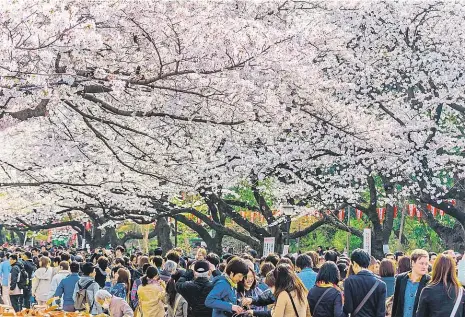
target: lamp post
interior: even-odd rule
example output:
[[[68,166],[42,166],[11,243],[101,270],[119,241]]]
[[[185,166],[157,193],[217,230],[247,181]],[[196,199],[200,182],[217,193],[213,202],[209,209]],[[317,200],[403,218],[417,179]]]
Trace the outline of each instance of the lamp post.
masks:
[[[291,217],[294,213],[294,206],[290,205],[282,205],[281,208],[283,213],[285,217],[286,225],[286,230],[287,231],[283,232],[284,238],[284,245],[288,245],[289,247],[289,238],[291,226]],[[284,247],[283,249],[283,254],[284,252]]]

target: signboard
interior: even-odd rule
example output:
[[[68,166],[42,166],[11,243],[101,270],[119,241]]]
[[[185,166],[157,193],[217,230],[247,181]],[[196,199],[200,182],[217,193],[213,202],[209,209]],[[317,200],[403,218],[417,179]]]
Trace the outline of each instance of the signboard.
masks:
[[[366,228],[363,232],[363,249],[371,255],[371,229]]]
[[[383,247],[383,253],[385,254],[390,253],[390,249],[388,244],[384,244]]]
[[[289,245],[284,245],[283,250],[283,255],[282,253],[283,256],[288,254],[289,252]]]
[[[265,257],[271,253],[273,253],[275,248],[275,238],[273,237],[265,237],[264,240],[263,256]]]

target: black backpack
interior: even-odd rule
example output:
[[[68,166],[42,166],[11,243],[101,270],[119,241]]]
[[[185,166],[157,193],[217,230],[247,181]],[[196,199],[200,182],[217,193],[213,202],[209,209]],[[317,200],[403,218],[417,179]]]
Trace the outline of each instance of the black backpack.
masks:
[[[25,267],[21,268],[20,267],[20,271],[18,275],[17,285],[19,289],[25,289],[29,287],[29,278],[28,274],[24,268]]]

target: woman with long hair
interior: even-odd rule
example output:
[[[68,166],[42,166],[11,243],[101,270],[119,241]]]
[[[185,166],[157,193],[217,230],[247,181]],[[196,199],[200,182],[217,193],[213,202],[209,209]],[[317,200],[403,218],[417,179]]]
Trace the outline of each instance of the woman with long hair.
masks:
[[[128,299],[130,283],[130,272],[126,268],[114,267],[111,272],[113,277],[110,280],[110,276],[108,273],[106,280],[104,289],[108,291],[111,295],[122,298],[122,299],[126,300]]]
[[[244,280],[238,283],[237,292],[238,296],[237,297],[239,301],[243,298],[255,298],[264,293],[258,287],[257,278],[253,269],[249,267],[248,270],[248,274],[244,278]],[[256,311],[264,311],[266,307],[258,307],[253,305],[247,308]]]
[[[165,285],[160,279],[158,269],[152,266],[149,266],[146,271],[145,275],[141,279],[141,286],[137,289],[138,299],[138,303],[137,312],[140,312],[143,317],[164,317],[165,313],[164,307],[165,297]]]
[[[32,294],[35,298],[39,306],[40,305],[45,305],[46,301],[49,299],[49,295],[51,290],[51,283],[53,275],[53,269],[50,267],[51,263],[50,257],[42,256],[39,260],[39,268],[35,272],[34,277],[32,281]]]
[[[279,264],[274,271],[275,281],[275,288],[274,295],[276,299],[276,304],[271,313],[272,317],[307,317],[311,316],[309,306],[307,299],[308,292],[303,284],[291,267],[290,265],[284,264]]]
[[[391,297],[394,293],[395,279],[394,275],[395,273],[395,269],[394,264],[391,260],[385,259],[384,258],[381,262],[379,269],[379,275],[382,281],[385,282],[386,286],[386,297]]]
[[[328,261],[321,266],[316,278],[315,286],[309,290],[308,300],[311,310],[312,317],[344,317],[345,313],[343,312],[342,297],[342,292],[338,286],[340,275],[337,265],[333,261]]]
[[[188,311],[188,304],[186,300],[176,291],[176,283],[181,276],[181,272],[176,272],[168,282],[166,286],[166,297],[165,301],[167,304],[167,317],[187,317]]]
[[[433,265],[432,277],[428,285],[424,287],[420,295],[419,300],[416,317],[465,317],[465,311],[463,291],[462,286],[457,277],[456,266],[455,260],[447,255],[441,254],[436,259]]]

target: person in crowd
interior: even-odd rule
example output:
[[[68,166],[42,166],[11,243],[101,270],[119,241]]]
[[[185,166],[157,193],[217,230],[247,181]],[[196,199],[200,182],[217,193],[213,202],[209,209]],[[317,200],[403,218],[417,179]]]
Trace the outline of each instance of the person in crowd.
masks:
[[[351,255],[351,268],[354,274],[352,274],[343,282],[344,292],[344,304],[343,309],[346,314],[351,314],[351,316],[362,317],[385,317],[385,310],[386,288],[385,283],[380,280],[370,271],[368,269],[370,262],[370,256],[365,250],[359,249],[355,249]]]
[[[324,254],[324,250],[322,246],[318,246],[317,249],[317,251],[316,251],[318,255],[319,256],[323,256]]]
[[[346,315],[343,310],[342,301],[342,292],[338,286],[340,278],[338,268],[334,262],[329,261],[322,265],[316,278],[316,285],[310,289],[307,297],[310,307],[312,317],[345,317]]]
[[[152,265],[156,267],[159,271],[162,270],[164,263],[164,261],[162,257],[157,255],[153,257],[152,261]]]
[[[115,258],[123,258],[123,257],[125,254],[125,248],[123,246],[119,245],[115,248]]]
[[[120,297],[114,296],[105,290],[98,290],[95,295],[95,302],[99,304],[103,309],[108,312],[111,317],[134,317],[134,312],[126,301]]]
[[[107,273],[107,276],[104,289],[110,293],[111,295],[119,297],[126,300],[128,299],[130,282],[130,272],[125,268],[120,268],[116,267],[112,269],[113,274],[112,278]]]
[[[58,285],[54,294],[54,297],[58,298],[62,298],[62,307],[65,312],[75,312],[74,306],[73,295],[76,284],[79,279],[79,270],[80,268],[78,262],[71,262],[69,266],[70,268],[70,274],[61,280]]]
[[[392,317],[414,317],[418,306],[418,302],[422,289],[426,286],[430,279],[428,272],[429,255],[425,250],[417,249],[410,254],[411,264],[411,271],[400,274],[396,276],[395,287],[393,298]]]
[[[24,271],[24,267],[22,263],[18,259],[18,254],[10,254],[9,260],[11,267],[9,282],[9,294],[11,305],[14,309],[16,313],[22,310],[22,298],[23,290],[20,286],[21,271]]]
[[[273,317],[287,316],[298,317],[311,316],[309,305],[307,298],[308,292],[301,281],[295,273],[290,265],[282,264],[277,266],[274,271],[275,281],[274,297],[276,298],[276,302],[275,306],[272,310],[271,315]]]
[[[319,269],[319,256],[317,252],[313,251],[311,251],[304,253],[307,254],[312,259],[312,263],[313,267],[312,268],[315,273],[318,273]]]
[[[394,264],[392,260],[384,259],[381,262],[379,269],[379,275],[381,279],[386,285],[386,296],[389,297],[393,295],[394,294],[395,274],[395,269]]]
[[[25,269],[28,276],[28,281],[27,285],[23,290],[23,304],[24,308],[28,309],[32,307],[30,302],[32,294],[32,278],[37,268],[32,259],[32,253],[28,251],[27,251],[22,254],[22,256],[23,264]]]
[[[335,251],[333,250],[329,250],[324,253],[324,258],[325,262],[330,261],[337,263],[338,257],[338,253]]]
[[[32,280],[32,295],[35,299],[38,305],[45,305],[46,301],[49,299],[51,291],[51,285],[53,274],[53,269],[50,267],[51,263],[50,259],[46,256],[42,256],[39,260],[39,267],[36,271]]]
[[[316,273],[312,270],[313,265],[311,257],[306,254],[302,254],[297,257],[296,264],[297,274],[298,276],[302,281],[305,287],[309,290],[315,285],[317,273]]]
[[[409,256],[404,256],[399,259],[397,269],[397,275],[411,271],[411,260]]]
[[[238,302],[242,301],[242,298],[250,298],[257,297],[263,293],[257,286],[257,278],[255,272],[253,268],[249,267],[249,270],[243,281],[238,283],[237,292]],[[251,306],[247,308],[256,311],[261,311],[266,310],[262,307]]]
[[[266,256],[265,261],[265,262],[269,262],[273,264],[276,267],[277,264],[280,259],[279,255],[274,253],[270,253],[270,254]]]
[[[395,260],[397,262],[399,262],[400,258],[403,258],[401,257],[405,256],[404,252],[400,251],[396,251],[394,254]]]
[[[138,289],[142,283],[142,278],[143,277],[139,278],[135,281],[133,281],[133,283],[130,295],[130,304],[133,309],[135,309],[138,305],[138,292],[137,294]],[[151,264],[147,263],[143,265],[142,270],[145,276],[147,268],[151,266],[149,265]],[[157,273],[158,275],[158,271],[157,269]]]
[[[288,265],[293,269],[291,270],[295,270],[295,266],[291,259],[287,258],[288,257],[284,257],[282,258],[278,261],[277,266],[281,264],[286,264]]]
[[[435,261],[437,257],[437,253],[433,252],[429,252],[429,263],[432,267],[433,266]]]
[[[9,281],[11,269],[11,267],[9,259],[9,254],[4,252],[2,252],[1,256],[2,260],[0,273],[1,273],[2,280],[1,278],[2,286],[2,298],[4,305],[11,306],[11,304],[9,294]]]
[[[101,305],[96,304],[95,299],[95,295],[100,288],[98,284],[94,279],[96,274],[94,265],[90,262],[85,262],[81,267],[82,275],[76,284],[73,293],[73,302],[76,303],[77,295],[79,290],[85,290],[87,303],[86,303],[89,307],[91,315],[96,315],[102,313]]]
[[[160,271],[160,279],[164,281],[166,283],[171,279],[171,275],[175,273],[177,269],[178,265],[178,264],[171,260],[169,260],[165,262],[164,267],[162,271]]]
[[[62,280],[70,274],[69,269],[69,263],[65,261],[61,261],[63,262],[60,262],[60,270],[53,276],[50,287],[50,291],[49,298],[54,297],[54,295],[58,286]]]
[[[260,274],[259,278],[258,287],[261,291],[265,291],[269,288],[265,282],[265,279],[267,275],[270,271],[274,270],[275,267],[272,263],[268,262],[264,262],[260,267]]]
[[[368,269],[374,274],[377,275],[379,275],[379,262],[372,256],[370,256],[370,264]]]
[[[209,280],[211,276],[210,265],[207,261],[196,261],[193,267],[193,270],[189,269],[184,272],[182,272],[180,277],[176,284],[176,290],[187,302],[191,310],[190,317],[212,316],[212,309],[205,305],[205,300],[213,287],[213,283]]]
[[[180,279],[181,275],[181,271],[177,271],[168,282],[166,285],[166,297],[165,301],[167,304],[167,317],[188,317],[188,303],[181,294],[176,291],[176,282]]]
[[[97,259],[96,270],[95,281],[98,283],[99,287],[103,289],[105,287],[105,283],[107,278],[107,273],[106,271],[109,265],[109,261],[107,257],[103,256],[101,256]]]
[[[213,310],[212,317],[224,317],[231,313],[235,313],[238,314],[243,312],[243,308],[236,304],[238,304],[236,292],[238,283],[243,280],[248,273],[249,269],[245,261],[237,257],[235,257],[229,261],[225,269],[224,274],[216,278],[212,289],[205,300],[205,305]]]
[[[163,281],[160,281],[159,271],[153,266],[149,266],[146,271],[145,275],[141,279],[141,286],[137,289],[138,299],[138,308],[136,308],[140,310],[142,316],[159,317],[165,317],[165,311],[164,307],[165,301],[165,286]]]
[[[447,250],[443,252],[443,255],[447,255],[451,257],[456,263],[457,265],[457,257],[455,252],[453,251],[455,250]]]
[[[395,258],[394,254],[392,253],[386,253],[384,258],[388,260],[390,260],[394,262],[396,261]]]
[[[465,316],[465,308],[464,303],[463,288],[457,277],[455,260],[448,255],[440,254],[437,258],[434,264],[431,279],[428,285],[423,288],[420,295],[415,317],[451,317],[449,316],[461,317]]]
[[[59,265],[61,261],[61,258],[58,256],[51,256],[53,257],[49,257],[51,262],[50,266],[52,270],[52,279],[54,275],[57,274],[60,269]]]

